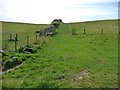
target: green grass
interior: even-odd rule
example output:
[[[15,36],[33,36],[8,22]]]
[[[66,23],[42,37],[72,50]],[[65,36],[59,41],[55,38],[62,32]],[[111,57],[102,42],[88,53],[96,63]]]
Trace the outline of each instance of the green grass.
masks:
[[[118,38],[117,31],[118,29],[117,24],[117,20],[106,20],[108,21],[103,21],[87,22],[70,24],[61,24],[58,30],[58,33],[52,37],[47,37],[47,42],[42,48],[37,50],[38,52],[37,54],[33,54],[27,55],[27,57],[25,63],[21,67],[10,72],[4,75],[3,76],[3,87],[12,88],[10,87],[19,88],[67,88],[71,87],[76,88],[89,88],[87,87],[96,88],[117,88],[118,86]],[[25,38],[21,36],[25,34],[23,33],[27,32],[31,33],[31,43],[35,40],[34,37],[34,33],[37,29],[45,27],[41,25],[14,24],[16,23],[3,23],[3,32],[6,30],[5,32],[9,33],[13,30],[14,33],[20,33],[21,42]],[[89,71],[88,76],[83,77],[83,79],[79,79],[80,75],[81,77],[81,72],[85,70]],[[13,45],[7,41],[7,34],[3,33],[3,37],[4,39],[4,35],[6,40],[2,42]],[[77,35],[71,35],[72,28],[76,28]],[[87,28],[86,29],[87,34],[85,36],[83,33],[83,28]],[[17,53],[16,56],[22,57],[25,55]],[[100,31],[102,29],[104,30],[104,34],[100,35]]]
[[[36,36],[35,32],[40,30],[44,28],[45,27],[50,26],[46,24],[41,25],[43,24],[38,24],[34,25],[36,24],[31,24],[17,23],[4,22],[2,23],[2,27],[3,33],[2,31],[3,36],[3,40],[4,44],[3,42],[3,47],[6,47],[8,52],[8,50],[14,50],[14,43],[9,41],[9,34],[12,33],[14,39],[16,33],[17,35],[18,33],[18,37],[19,41],[17,45],[18,45],[18,49],[20,46],[25,46],[26,44],[26,32],[29,36],[29,43],[31,44],[35,41],[36,37]]]

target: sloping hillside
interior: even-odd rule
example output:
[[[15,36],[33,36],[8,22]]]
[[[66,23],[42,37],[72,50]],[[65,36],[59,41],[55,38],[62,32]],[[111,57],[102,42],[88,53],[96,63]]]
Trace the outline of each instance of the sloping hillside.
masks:
[[[117,20],[108,20],[104,21],[85,22],[77,23],[73,23],[61,24],[59,28],[57,29],[58,33],[52,37],[48,37],[48,42],[41,48],[43,49],[37,49],[37,54],[30,54],[16,53],[15,55],[19,57],[24,57],[24,55],[27,56],[24,64],[18,68],[10,72],[3,75],[3,87],[12,88],[71,88],[69,87],[78,88],[89,88],[87,87],[96,88],[117,88],[118,86],[118,34],[117,36],[118,27]],[[31,37],[31,42],[34,41],[34,32],[40,28],[44,28],[44,25],[31,25],[23,24],[7,23],[3,23],[3,39],[4,37],[3,43],[7,43],[9,46],[9,43],[6,38],[8,33],[12,32],[15,33],[19,33],[20,35],[21,40],[24,40],[24,33],[29,32],[29,33]],[[76,35],[72,35],[72,29],[75,29]],[[83,31],[85,27],[86,33],[87,34],[83,34]],[[103,34],[100,33],[102,28],[103,30]],[[5,45],[7,44],[2,44]]]

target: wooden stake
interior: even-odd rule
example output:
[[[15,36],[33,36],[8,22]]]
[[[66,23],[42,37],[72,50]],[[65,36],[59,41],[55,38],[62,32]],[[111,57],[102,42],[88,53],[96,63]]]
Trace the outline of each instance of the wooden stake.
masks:
[[[9,39],[11,42],[12,38],[12,34],[10,32],[10,39]]]
[[[17,52],[17,37],[15,37],[15,52]]]
[[[72,29],[72,35],[76,35],[76,29]]]
[[[18,34],[16,34],[16,41],[18,41]]]
[[[86,30],[85,27],[83,31],[84,33],[85,34],[86,34]]]
[[[101,34],[103,34],[103,29],[101,29]]]
[[[26,36],[27,40],[26,45],[28,48],[29,44],[29,38],[28,33]]]

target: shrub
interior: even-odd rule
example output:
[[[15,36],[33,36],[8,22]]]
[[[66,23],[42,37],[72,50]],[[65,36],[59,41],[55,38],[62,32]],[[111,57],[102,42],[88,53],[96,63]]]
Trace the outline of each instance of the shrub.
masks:
[[[20,52],[20,53],[24,51],[24,47],[20,47],[18,51]]]
[[[10,58],[8,57],[2,57],[2,64],[7,60]]]
[[[12,60],[10,59],[6,60],[5,60],[4,64],[4,68],[5,70],[11,68],[11,66]]]

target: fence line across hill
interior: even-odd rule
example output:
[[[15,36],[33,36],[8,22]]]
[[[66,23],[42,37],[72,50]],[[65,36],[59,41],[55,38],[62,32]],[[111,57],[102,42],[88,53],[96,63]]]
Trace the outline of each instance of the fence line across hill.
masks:
[[[46,36],[50,34],[50,36],[52,31],[53,33],[51,34],[54,34],[55,30],[54,32],[55,28],[55,27],[52,26],[44,29],[43,28],[43,32],[42,30],[36,31],[34,35],[35,35],[34,41],[31,42],[33,42],[37,41],[39,37],[44,36]],[[17,51],[18,44],[19,45],[20,46],[22,46],[17,43],[19,42],[17,41],[22,42],[22,41],[19,41],[19,37],[18,38],[19,34],[15,34],[15,38],[13,35],[13,33],[10,33],[9,36],[9,41],[14,41],[14,48],[16,53]],[[28,35],[27,31],[25,35],[25,41],[24,39],[25,44],[24,42],[25,45],[23,46],[29,47],[31,39],[30,40],[30,35]],[[89,29],[83,28],[82,30],[81,28],[81,33],[86,35],[89,34],[90,34],[89,31]],[[72,28],[72,35],[76,35],[80,33],[77,33],[77,29],[76,28]],[[96,33],[102,34],[100,35],[107,33],[103,30],[105,29],[101,29],[96,31],[98,32]],[[91,31],[91,30],[90,29],[90,31]],[[14,38],[13,39],[13,37],[14,37]],[[22,45],[23,45],[23,44],[22,43]]]
[[[72,31],[72,35],[76,35],[77,33],[75,28],[71,28],[73,29],[70,31]],[[87,33],[87,29],[85,28],[83,28],[83,32],[81,33],[85,34],[90,34],[88,33]],[[102,29],[99,30],[101,31],[97,33],[104,34],[104,30]],[[82,31],[82,30],[81,29],[81,31]]]
[[[44,28],[43,31],[41,30],[40,31],[37,31],[35,32],[35,39],[34,39],[34,43],[36,40],[38,40],[38,36],[41,37],[41,36],[45,36],[45,37],[49,35],[51,35],[51,36],[56,33],[56,27],[53,25],[47,28]],[[15,34],[15,38],[14,36],[13,33],[11,33],[9,34],[9,41],[13,41],[14,42],[14,50],[15,50],[15,52],[17,52],[17,48],[19,44],[18,44],[18,39],[20,38],[18,36],[19,36],[18,34]],[[25,41],[25,47],[29,47],[30,46],[30,42],[31,40],[30,40],[30,35],[29,36],[27,32],[25,33],[25,38],[24,41]],[[19,43],[21,42],[21,40],[19,40]],[[38,35],[38,34],[40,34]],[[21,45],[20,46],[21,46]]]

